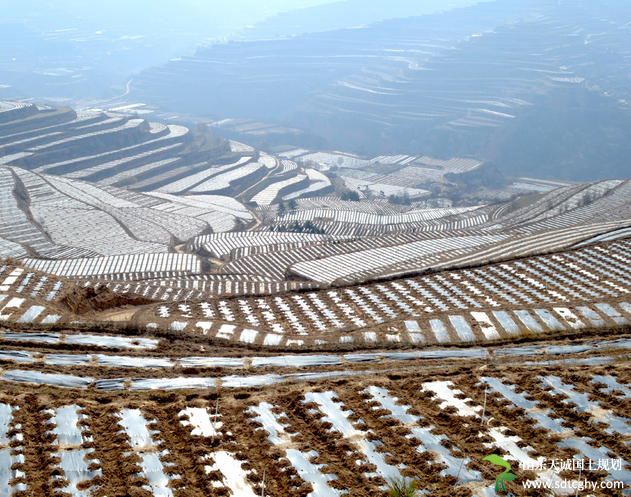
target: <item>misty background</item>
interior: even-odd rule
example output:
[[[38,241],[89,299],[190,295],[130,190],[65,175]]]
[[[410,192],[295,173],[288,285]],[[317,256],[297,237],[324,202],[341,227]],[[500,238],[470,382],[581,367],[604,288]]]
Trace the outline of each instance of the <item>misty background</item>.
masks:
[[[114,0],[106,2],[94,2],[83,0],[26,0],[22,2],[5,2],[0,10],[0,85],[9,85],[35,97],[95,98],[110,87],[127,81],[130,77],[151,66],[167,62],[170,58],[193,53],[199,47],[230,40],[288,36],[313,31],[322,31],[360,25],[394,17],[408,17],[476,3],[470,0],[452,0],[448,2],[433,0],[418,1],[402,0],[395,1],[373,0],[333,2],[329,0],[234,0],[228,1],[202,0],[183,0],[176,2],[161,0]]]
[[[38,101],[81,108],[108,108],[142,104],[181,124],[209,123],[221,134],[265,149],[284,146],[352,152],[368,157],[389,154],[474,157],[496,166],[507,175],[583,181],[629,176],[631,149],[631,7],[627,1],[615,0],[602,4],[584,0],[407,1],[351,0],[332,2],[313,0],[230,1],[113,1],[102,3],[72,0],[32,1],[5,4],[0,11],[0,98]]]

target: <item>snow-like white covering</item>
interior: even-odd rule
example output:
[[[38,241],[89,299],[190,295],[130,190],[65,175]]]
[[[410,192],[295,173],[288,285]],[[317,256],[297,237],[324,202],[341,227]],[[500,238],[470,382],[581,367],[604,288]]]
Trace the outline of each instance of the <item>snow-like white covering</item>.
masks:
[[[443,409],[448,406],[454,407],[458,410],[458,415],[465,417],[473,416],[477,416],[482,408],[478,407],[472,407],[465,403],[468,399],[464,399],[464,400],[456,398],[455,395],[463,393],[459,390],[450,388],[454,384],[450,381],[436,381],[432,382],[428,382],[423,384],[424,389],[428,390],[434,393],[442,402],[439,407]]]
[[[194,427],[191,435],[197,435],[207,437],[217,436],[219,433],[218,431],[224,423],[215,420],[213,421],[214,415],[211,417],[206,408],[195,408],[189,407],[179,413],[180,417],[184,415],[188,416],[188,421],[182,421],[182,424],[186,425],[190,425]]]
[[[235,458],[233,454],[223,451],[219,451],[212,454],[215,462],[212,466],[206,466],[206,472],[209,473],[213,471],[220,471],[224,477],[224,484],[227,488],[231,489],[234,495],[240,497],[257,497],[252,488],[247,481],[247,472],[242,469],[240,461]]]

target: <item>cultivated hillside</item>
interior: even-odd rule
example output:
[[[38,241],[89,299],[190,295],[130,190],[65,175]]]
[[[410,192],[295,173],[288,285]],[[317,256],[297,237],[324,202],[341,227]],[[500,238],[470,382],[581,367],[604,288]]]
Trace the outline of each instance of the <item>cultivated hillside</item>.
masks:
[[[304,135],[278,135],[278,131],[259,129],[255,143],[307,145],[318,137],[328,142],[328,147],[374,155],[395,152],[445,157],[471,154],[494,162],[510,174],[578,180],[593,180],[620,175],[626,169],[631,118],[627,80],[630,71],[628,46],[631,15],[627,2],[614,2],[601,7],[587,1],[565,2],[542,0],[512,2],[500,0],[429,16],[390,20],[355,29],[306,34],[285,39],[219,44],[143,72],[132,84],[131,98],[199,115],[227,118],[249,118],[306,131]]]

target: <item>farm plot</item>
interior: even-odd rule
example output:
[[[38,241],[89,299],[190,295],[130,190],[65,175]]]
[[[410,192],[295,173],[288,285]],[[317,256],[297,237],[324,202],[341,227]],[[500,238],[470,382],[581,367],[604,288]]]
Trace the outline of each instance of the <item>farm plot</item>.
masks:
[[[24,247],[17,243],[5,239],[0,237],[0,256],[4,258],[10,257],[17,258],[21,258],[29,256]]]
[[[229,144],[231,152],[255,152],[255,149],[253,147],[231,140],[229,140]]]
[[[275,244],[271,238],[269,246],[262,245],[250,250],[245,250],[234,251],[231,257],[235,262],[227,264],[220,269],[223,274],[237,274],[262,275],[275,279],[283,279],[292,265],[302,262],[317,261],[321,259],[343,254],[352,254],[369,250],[390,247],[393,251],[396,246],[427,240],[431,243],[438,242],[446,236],[438,234],[421,232],[422,233],[412,233],[367,237],[358,239],[352,236],[335,236],[328,239],[330,243],[325,243],[328,238],[321,238],[322,244],[307,243],[310,235],[303,235],[305,243],[299,247],[285,246],[281,238]],[[292,233],[291,243],[299,243],[300,236]],[[433,263],[439,261],[442,256],[438,254],[430,257]],[[417,262],[410,262],[409,269],[418,269]],[[253,232],[250,236],[255,234],[268,236],[269,232]]]
[[[98,181],[102,184],[113,184],[125,177],[129,177],[149,170],[153,168],[143,164],[141,167],[134,167],[141,163],[149,162],[153,164],[159,164],[164,161],[150,162],[155,160],[155,156],[164,156],[166,152],[175,152],[175,149],[182,148],[183,144],[174,144],[128,156],[124,158],[111,161],[76,171],[63,174],[64,177],[75,179],[81,179],[91,181]],[[176,161],[178,158],[171,158],[165,163],[160,165],[165,165]],[[121,169],[126,169],[120,173]]]
[[[300,262],[291,266],[290,270],[294,273],[311,280],[329,284],[337,280],[347,280],[360,278],[364,275],[373,275],[383,271],[392,266],[403,263],[408,263],[412,258],[419,267],[425,267],[436,261],[435,257],[425,263],[421,260],[438,252],[449,255],[468,250],[474,247],[496,243],[504,239],[504,235],[486,236],[453,237],[434,240],[427,240],[394,246],[385,248],[373,249],[306,262]]]
[[[273,183],[263,190],[255,195],[250,201],[255,202],[260,206],[266,206],[271,204],[281,196],[283,192],[288,192],[293,188],[307,180],[307,175],[300,174],[295,177]]]
[[[11,114],[15,111],[33,106],[33,104],[24,102],[0,101],[0,113],[4,114],[2,119],[8,119],[7,114]]]
[[[196,238],[192,243],[193,250],[203,248],[218,258],[226,257],[230,255],[235,249],[247,247],[261,247],[272,244],[292,243],[315,244],[336,240],[327,235],[272,232],[270,233],[250,232],[215,234],[201,236]]]
[[[355,156],[339,153],[327,153],[323,152],[307,153],[308,151],[301,149],[297,149],[279,154],[280,156],[301,161],[309,161],[326,165],[328,168],[335,166],[347,168],[360,168],[370,163],[370,161]]]
[[[31,248],[37,255],[52,257],[70,253],[72,248],[55,246],[40,230],[31,223],[26,214],[19,206],[14,194],[15,182],[10,168],[0,168],[0,225],[3,238],[8,241],[4,243],[5,250],[18,255],[24,255],[24,248],[18,250],[17,243]],[[94,253],[87,249],[84,254]]]
[[[298,169],[298,165],[293,161],[289,160],[281,160],[281,163],[283,167],[279,174],[282,174],[287,173]]]
[[[294,149],[293,149],[279,153],[278,156],[284,158],[289,159],[293,159],[302,155],[309,153],[309,151],[304,149],[298,148]]]
[[[0,165],[2,165],[11,164],[20,159],[22,159],[26,157],[32,156],[33,154],[29,152],[22,152],[15,154],[11,154],[0,157]]]
[[[337,170],[340,177],[353,178],[360,180],[370,180],[371,178],[379,176],[379,173],[372,172],[370,171],[366,171],[362,169],[355,169],[341,168]]]
[[[166,145],[166,142],[172,140],[179,140],[189,132],[188,128],[175,125],[168,125],[169,133],[159,137],[113,151],[109,151],[98,154],[78,157],[73,159],[46,164],[33,169],[35,173],[47,173],[52,174],[69,173],[75,170],[79,175],[88,168],[95,167],[101,169],[96,169],[92,172],[97,172],[103,169],[100,165],[108,163],[111,164],[117,159],[122,160],[127,155],[135,155],[142,150],[151,153],[153,152],[145,150],[155,145]],[[168,146],[173,148],[177,148],[177,144]]]
[[[441,179],[444,173],[444,171],[436,169],[409,166],[390,174],[371,177],[369,181],[376,183],[381,183],[393,186],[406,187],[410,185],[416,185],[433,182]]]
[[[249,184],[250,180],[255,177],[262,169],[266,169],[265,165],[259,162],[247,164],[215,176],[209,180],[206,181],[191,189],[190,192],[196,194],[210,194],[218,195],[231,192],[238,185]]]
[[[543,233],[515,236],[510,240],[499,243],[492,249],[484,249],[470,255],[450,260],[445,266],[453,268],[487,263],[504,260],[510,260],[520,257],[524,257],[544,252],[551,252],[574,246],[579,242],[592,237],[597,234],[614,230],[628,223],[613,222],[609,223],[588,224],[571,228],[561,228],[547,231]]]
[[[588,199],[604,195],[588,203],[557,215],[548,219],[541,220],[525,226],[516,228],[517,233],[530,233],[539,231],[550,230],[579,225],[585,225],[591,223],[621,221],[628,221],[629,217],[628,209],[631,181],[626,181],[612,188],[616,182],[601,182],[586,188],[582,185],[567,188],[568,203],[574,193],[573,189],[585,189],[590,191],[579,197]],[[538,208],[545,211],[545,205]],[[550,192],[549,196],[554,196],[554,192]],[[497,221],[502,226],[502,220]],[[580,202],[586,203],[581,199]]]
[[[185,241],[211,228],[218,232],[227,231],[233,228],[238,219],[248,222],[254,219],[243,205],[229,197],[200,195],[177,197],[166,194],[138,194],[111,187],[101,187],[85,182],[46,175],[42,176],[19,168],[5,169],[9,182],[3,192],[10,196],[3,204],[11,228],[7,228],[7,236],[15,228],[23,235],[18,242],[27,244],[39,255],[58,258],[81,257],[96,255],[115,255],[129,253],[149,253],[164,252],[173,239]],[[11,171],[20,178],[30,197],[30,212],[43,229],[59,247],[49,242],[43,233],[31,224],[26,215],[19,207],[9,188],[13,183]],[[37,234],[51,248],[40,255],[43,246],[38,241]],[[27,222],[31,228],[27,232],[22,225]],[[82,248],[89,246],[93,249]]]
[[[239,168],[256,155],[254,149],[241,144],[232,143],[233,153],[247,155],[224,169],[200,176],[205,171],[199,171],[203,166],[211,163],[226,152],[226,147],[206,149],[195,155],[196,163],[192,164],[189,151],[183,151],[184,142],[196,143],[197,137],[190,137],[190,130],[183,126],[151,123],[120,114],[89,113],[72,121],[16,134],[6,142],[13,143],[10,156],[6,160],[39,173],[43,172],[94,181],[100,181],[102,185],[112,185],[133,182],[136,189],[154,185],[167,188],[182,187],[173,191],[178,193],[207,182],[214,175],[223,172],[217,180],[225,181],[228,187],[241,186],[260,175],[259,168],[269,171],[279,164],[274,157],[262,153],[257,167]],[[214,213],[210,217],[212,223],[221,231],[233,229],[235,220]],[[89,154],[80,152],[86,147],[97,150]],[[223,188],[220,192],[233,193],[229,188]],[[68,153],[60,154],[61,149],[69,149]],[[227,175],[231,168],[240,170]],[[218,193],[210,187],[207,192]],[[112,135],[117,135],[113,142]]]
[[[412,235],[397,235],[385,237],[374,237],[356,241],[349,237],[329,237],[329,235],[302,235],[290,233],[266,232],[257,232],[257,236],[267,237],[273,234],[279,237],[273,239],[281,250],[267,250],[265,245],[257,246],[255,250],[246,255],[245,250],[232,252],[232,257],[234,261],[223,266],[221,270],[223,274],[247,274],[254,275],[259,274],[275,280],[284,279],[288,270],[292,265],[301,261],[315,260],[339,254],[350,254],[363,250],[386,246],[392,246],[417,240],[419,239]],[[297,247],[283,246],[285,243],[298,245]],[[283,235],[289,235],[286,239]]]
[[[53,241],[60,245],[79,248],[87,251],[79,255],[124,253],[128,250],[134,253],[165,251],[165,245],[143,242],[130,237],[117,220],[105,211],[110,211],[119,206],[129,206],[136,207],[136,205],[116,198],[91,185],[73,182],[52,177],[53,185],[41,179],[36,183],[36,174],[19,172],[22,178],[31,176],[27,190],[32,194],[30,211]]]
[[[461,159],[457,158],[446,161],[424,157],[419,158],[414,156],[399,155],[397,156],[381,156],[365,162],[356,164],[351,161],[342,160],[338,163],[330,163],[334,166],[355,169],[346,173],[343,169],[340,175],[348,187],[359,192],[369,191],[376,195],[386,196],[407,193],[412,196],[426,195],[428,192],[417,187],[419,185],[440,181],[444,181],[443,176],[448,173],[461,173],[473,170],[480,166],[481,162],[471,159]],[[375,164],[382,164],[395,167],[396,170],[386,174],[375,173],[361,167],[374,165]]]
[[[599,485],[590,492],[593,496],[621,496],[631,483],[628,416],[629,374],[624,365],[556,367],[522,362],[496,364],[492,372],[478,370],[482,362],[474,359],[436,361],[432,370],[398,363],[378,374],[351,367],[346,372],[324,367],[320,373],[294,374],[294,381],[268,389],[262,377],[225,376],[223,386],[217,388],[211,378],[172,379],[150,378],[134,380],[140,389],[124,393],[107,391],[120,380],[97,380],[100,387],[86,396],[81,390],[49,387],[46,398],[24,381],[17,387],[5,378],[0,404],[0,444],[12,443],[12,452],[0,450],[0,456],[15,464],[13,479],[0,477],[1,489],[40,492],[49,478],[63,470],[65,478],[57,478],[57,489],[68,492],[93,490],[98,495],[147,491],[152,495],[170,496],[226,494],[279,497],[288,495],[355,496],[370,494],[385,497],[389,477],[416,478],[426,494],[438,496],[471,495],[478,497],[492,495],[498,470],[487,457],[495,453],[509,463],[515,479],[504,484],[515,495],[529,495],[523,482],[592,481]],[[29,381],[39,381],[33,373]],[[159,389],[174,389],[167,394]]]
[[[218,205],[221,199],[214,203],[200,200],[199,203],[204,205],[205,209],[200,209],[201,213],[195,212],[197,216],[193,217],[186,200],[175,203],[163,202],[152,207],[154,208],[135,207],[108,209],[106,210],[124,224],[138,239],[155,242],[169,244],[172,236],[179,240],[186,240],[206,230],[209,224],[204,217],[214,213],[221,217],[231,218],[231,216],[224,214]]]
[[[358,179],[348,176],[340,176],[348,188],[358,192],[361,198],[366,196],[366,191],[369,191],[371,195],[386,197],[391,195],[400,196],[407,194],[410,196],[417,197],[427,195],[430,193],[428,190],[420,189],[407,186],[399,186],[388,184],[383,181],[375,181],[375,178],[371,177],[370,179]]]
[[[581,190],[577,193],[571,196],[551,209],[546,210],[545,212],[534,218],[529,219],[529,222],[538,222],[547,219],[582,206],[604,196],[623,182],[619,180],[610,180],[591,184]]]
[[[316,196],[315,193],[323,193],[325,189],[331,189],[332,185],[327,176],[313,169],[306,168],[305,172],[311,182],[311,185],[301,190],[283,196],[281,200],[285,201],[309,196]]]
[[[205,184],[211,178],[219,176],[228,171],[238,168],[252,159],[249,157],[239,158],[237,162],[230,164],[218,166],[210,166],[206,169],[198,173],[186,177],[182,179],[166,185],[156,190],[157,192],[174,194],[186,192],[199,185]]]
[[[466,159],[456,158],[445,160],[436,159],[425,156],[415,159],[418,163],[441,168],[447,172],[456,173],[462,173],[474,170],[479,167],[482,163],[474,159]]]
[[[82,279],[76,282],[81,286],[87,287],[95,284],[94,279],[100,279],[99,283],[116,293],[125,294],[130,293],[155,300],[167,302],[177,302],[181,300],[193,300],[197,301],[219,297],[234,296],[269,295],[313,288],[312,284],[304,282],[290,281],[279,282],[259,277],[241,277],[229,275],[183,275],[181,271],[168,271],[164,273],[119,273],[103,279],[94,276],[89,279]]]
[[[145,121],[141,119],[132,119],[119,126],[113,128],[81,134],[73,136],[41,145],[29,148],[29,152],[40,152],[46,150],[63,148],[68,146],[79,140],[86,140],[90,138],[99,137],[110,134],[121,133],[140,126]]]
[[[123,172],[118,173],[106,179],[98,180],[98,183],[102,185],[123,185],[131,179],[136,179],[138,176],[145,177],[147,173],[158,170],[160,171],[164,170],[165,165],[171,168],[178,165],[176,163],[180,162],[180,158],[170,158],[153,162],[140,166],[129,169]],[[168,151],[168,148],[163,149]]]
[[[229,197],[211,195],[179,196],[153,192],[146,195],[162,200],[158,204],[153,206],[150,212],[156,221],[163,217],[171,217],[175,216],[184,220],[173,224],[170,230],[180,241],[188,240],[205,230],[208,225],[216,232],[225,232],[233,228],[238,220],[249,222],[253,220],[253,216],[241,203]]]
[[[335,211],[351,211],[364,212],[369,214],[384,215],[395,215],[409,211],[414,209],[414,205],[408,206],[397,205],[388,203],[385,199],[378,200],[346,201],[332,197],[324,197],[320,198],[302,199],[296,201],[297,210],[312,210],[329,209]]]
[[[431,232],[455,230],[474,227],[488,222],[488,212],[492,209],[479,207],[471,208],[437,209],[407,209],[403,210],[370,208],[362,207],[360,203],[354,203],[359,205],[354,209],[343,209],[337,211],[328,207],[320,209],[307,209],[293,210],[278,217],[273,216],[271,210],[263,211],[266,222],[273,224],[272,229],[288,223],[309,221],[329,234],[353,237],[375,236],[406,232]],[[259,226],[258,231],[267,230],[267,226]]]
[[[203,209],[207,213],[210,207],[220,212],[251,220],[252,216],[244,205],[237,201],[229,197],[213,195],[177,196],[153,192],[147,195],[158,198],[163,199],[161,209],[173,212],[180,212],[182,205],[193,208]],[[199,215],[192,209],[185,211],[181,213],[190,213]],[[173,204],[172,207],[167,204]]]
[[[366,343],[408,342],[418,344],[462,343],[512,338],[524,334],[537,334],[581,328],[614,326],[628,320],[629,305],[624,301],[616,304],[595,303],[588,306],[568,306],[522,305],[520,310],[510,310],[489,298],[491,310],[474,300],[476,311],[467,312],[466,305],[452,296],[441,302],[440,296],[446,293],[445,288],[433,283],[428,287],[437,293],[417,287],[426,300],[413,297],[411,291],[402,286],[397,287],[398,294],[384,286],[373,292],[365,288],[343,291],[340,295],[333,291],[323,295],[310,294],[306,297],[295,296],[286,301],[281,297],[269,302],[259,298],[252,301],[240,300],[238,304],[225,300],[217,306],[205,301],[188,309],[185,315],[179,305],[160,306],[158,315],[147,311],[138,317],[143,320],[150,320],[167,328],[175,326],[208,336],[237,341],[267,345]],[[230,334],[223,327],[222,322],[249,323],[244,325],[230,325]],[[404,313],[410,314],[405,321],[399,319]],[[410,357],[424,357],[421,353]],[[459,310],[448,310],[451,305]],[[417,285],[409,282],[411,289]]]
[[[278,165],[278,161],[275,157],[265,153],[266,152],[259,151],[259,157],[258,162],[262,164],[269,170],[274,170]]]
[[[32,205],[31,210],[36,218],[43,228],[57,244],[91,250],[102,255],[166,252],[166,246],[155,243],[143,242],[131,238],[112,216],[99,210],[82,207],[75,208],[71,207],[62,208],[53,212]]]
[[[65,278],[101,278],[105,279],[118,274],[126,274],[128,279],[151,273],[157,277],[161,274],[200,274],[200,262],[195,256],[188,254],[143,253],[140,254],[65,260],[56,260],[26,259],[24,263],[26,267]]]
[[[614,241],[615,240],[631,237],[631,228],[624,228],[626,229],[617,230],[601,235],[599,235],[576,245],[577,248],[592,244],[598,242]]]
[[[332,188],[332,184],[328,181],[318,181],[301,190],[289,194],[282,197],[282,200],[285,201],[295,199],[322,195],[328,192]]]
[[[358,211],[343,211],[339,212],[326,209],[313,209],[288,212],[284,217],[284,221],[300,221],[313,220],[319,218],[332,218],[331,221],[366,225],[395,225],[440,219],[458,214],[462,214],[477,210],[479,207],[462,207],[458,208],[438,209],[426,209],[388,215],[379,215],[371,213]]]
[[[261,308],[258,299],[247,299],[239,306],[229,299],[224,305],[231,310],[231,320],[246,327],[254,325],[270,334],[294,334],[303,343],[330,343],[347,340],[363,343],[372,341],[426,343],[455,343],[513,337],[522,334],[536,334],[590,327],[621,326],[631,321],[628,299],[631,292],[631,249],[626,242],[617,242],[605,247],[588,248],[547,256],[540,256],[497,265],[394,280],[376,284],[367,284],[348,287],[339,292],[321,290],[305,297],[279,296],[269,308]],[[252,256],[229,263],[226,267],[255,271],[243,265]],[[280,254],[259,254],[258,258],[270,256],[280,264],[286,264]],[[176,307],[170,307],[171,320],[182,321]],[[208,302],[213,316],[221,316],[221,310],[214,303]],[[197,310],[186,321],[205,320]],[[150,312],[141,319],[155,321],[158,316]],[[282,337],[278,344],[298,339],[288,335]],[[265,333],[260,333],[260,341],[265,343]],[[248,306],[249,314],[243,314],[244,305]],[[318,249],[318,245],[297,250]],[[291,323],[302,323],[299,330]],[[334,269],[329,265],[327,275]]]
[[[405,155],[397,155],[395,156],[380,156],[375,158],[370,161],[373,165],[375,163],[386,164],[399,164],[404,165],[408,163],[413,161],[416,157]]]
[[[531,219],[545,213],[550,209],[555,208],[577,195],[586,187],[580,184],[559,187],[546,190],[546,195],[534,203],[511,212],[509,212],[511,204],[509,203],[503,206],[504,213],[498,218],[501,218],[501,227],[506,228],[520,225],[526,223]]]
[[[207,167],[209,163],[204,161],[191,164],[187,164],[174,167],[158,174],[154,174],[146,178],[127,186],[128,189],[132,189],[138,191],[146,191],[144,192],[154,191],[158,188],[182,178],[194,174]]]

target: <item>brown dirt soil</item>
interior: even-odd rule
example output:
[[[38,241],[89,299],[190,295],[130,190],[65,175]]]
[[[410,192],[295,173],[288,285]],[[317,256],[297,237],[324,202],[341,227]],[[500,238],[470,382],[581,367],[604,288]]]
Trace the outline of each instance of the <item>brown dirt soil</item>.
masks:
[[[143,305],[153,303],[153,301],[144,297],[132,294],[120,294],[113,292],[105,286],[89,287],[81,288],[73,285],[69,288],[64,296],[58,301],[62,306],[75,314],[81,315],[94,311],[101,311],[113,308],[118,308],[128,305]]]
[[[321,472],[338,476],[328,484],[335,488],[347,489],[351,497],[384,496],[382,479],[367,476],[376,468],[365,459],[356,440],[344,437],[321,420],[323,415],[316,404],[304,404],[306,391],[334,392],[344,410],[352,410],[348,420],[369,440],[380,440],[386,463],[396,466],[405,464],[404,475],[417,478],[435,497],[470,496],[476,484],[455,486],[456,478],[440,476],[442,465],[436,462],[433,454],[418,449],[419,441],[409,438],[410,427],[388,417],[388,411],[376,407],[362,391],[371,385],[384,387],[400,406],[411,406],[407,413],[420,416],[419,426],[433,426],[432,433],[446,436],[445,444],[454,456],[471,458],[468,469],[481,471],[485,486],[491,485],[495,477],[494,469],[481,459],[491,451],[482,444],[492,442],[488,432],[489,427],[503,427],[507,435],[520,437],[519,447],[531,446],[533,456],[566,459],[574,455],[574,451],[557,446],[561,438],[533,425],[522,409],[515,408],[497,394],[489,394],[487,400],[488,425],[482,426],[479,417],[462,417],[452,408],[440,409],[441,401],[422,388],[425,382],[441,380],[451,381],[475,407],[483,405],[485,388],[479,379],[484,376],[497,377],[526,395],[541,408],[552,410],[551,417],[561,416],[573,429],[572,437],[589,437],[598,445],[603,445],[629,461],[631,450],[627,445],[631,437],[606,434],[604,425],[593,422],[542,387],[538,376],[556,375],[579,392],[589,392],[602,407],[622,417],[631,418],[630,400],[614,393],[604,394],[601,385],[591,382],[595,375],[615,376],[618,382],[628,385],[631,380],[631,369],[626,361],[603,366],[528,366],[517,363],[501,363],[452,361],[430,367],[401,363],[388,370],[340,380],[288,382],[265,388],[162,391],[151,392],[75,390],[4,382],[0,391],[0,402],[19,406],[12,427],[20,423],[23,432],[26,480],[32,485],[24,496],[52,495],[54,486],[63,486],[63,479],[55,483],[54,437],[45,433],[53,427],[44,423],[49,416],[44,410],[77,403],[87,415],[86,425],[95,441],[85,445],[95,449],[92,457],[100,461],[103,477],[96,479],[96,497],[149,496],[141,487],[147,481],[135,476],[140,470],[138,455],[131,449],[127,436],[122,433],[116,414],[123,408],[139,408],[156,433],[153,437],[168,475],[180,475],[170,484],[175,496],[227,496],[227,488],[212,485],[222,479],[217,472],[206,473],[205,466],[212,465],[214,450],[231,452],[250,473],[248,477],[258,495],[264,469],[266,474],[266,495],[271,497],[306,496],[312,487],[302,480],[286,458],[285,449],[289,447],[305,452],[315,450],[319,455],[310,462],[323,465]],[[192,427],[182,425],[179,413],[186,407],[206,407],[213,412],[218,398],[222,434],[211,444],[211,439],[192,435]],[[291,436],[290,445],[274,446],[248,409],[263,402],[276,406],[275,413],[287,415],[280,421]],[[513,464],[518,480],[507,484],[515,496],[544,495],[522,489],[518,481],[535,477],[532,472],[523,471]],[[583,472],[583,477],[600,482],[605,474]],[[622,496],[621,492],[596,490],[595,496]],[[569,472],[562,477],[577,478],[578,474]],[[504,455],[502,448],[492,451]]]

